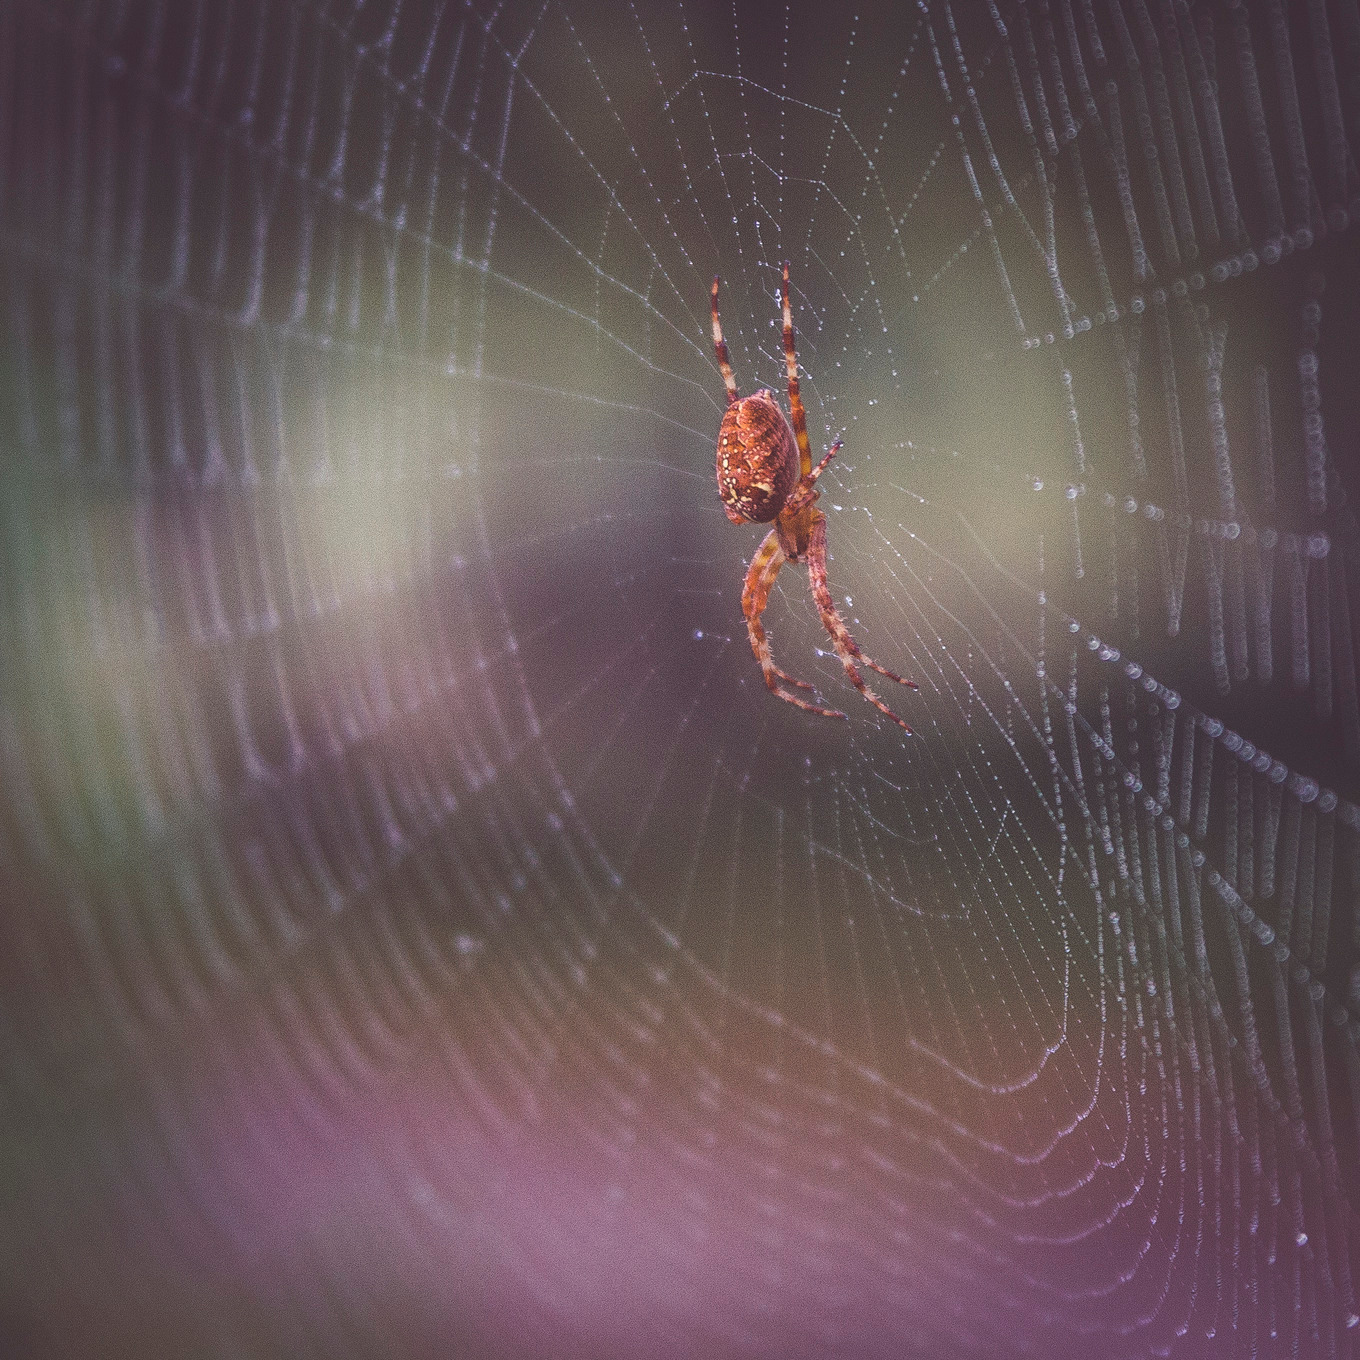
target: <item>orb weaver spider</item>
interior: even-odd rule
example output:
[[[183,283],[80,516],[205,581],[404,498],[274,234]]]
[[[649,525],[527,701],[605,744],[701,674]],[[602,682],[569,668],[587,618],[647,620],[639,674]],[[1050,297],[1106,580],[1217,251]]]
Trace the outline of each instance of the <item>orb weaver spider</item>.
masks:
[[[783,336],[792,427],[768,388],[742,399],[739,395],[719,317],[719,277],[714,277],[711,293],[712,331],[716,355],[725,385],[728,404],[719,429],[716,465],[718,487],[727,515],[734,524],[775,522],[748,565],[741,599],[750,642],[768,688],[780,698],[807,711],[827,717],[846,718],[847,714],[813,704],[782,687],[780,681],[810,691],[814,686],[795,679],[775,665],[761,619],[776,578],[784,562],[807,563],[811,589],[824,626],[851,682],[867,700],[910,735],[913,730],[866,685],[856,662],[912,690],[919,687],[862,654],[836,608],[828,586],[826,516],[816,508],[818,478],[842,446],[839,438],[814,468],[801,398],[789,288],[789,263],[783,263],[782,306]]]

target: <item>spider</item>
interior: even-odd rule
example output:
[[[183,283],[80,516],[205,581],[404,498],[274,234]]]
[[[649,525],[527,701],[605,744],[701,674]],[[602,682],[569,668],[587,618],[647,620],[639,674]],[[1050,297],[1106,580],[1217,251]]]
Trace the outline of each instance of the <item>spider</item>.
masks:
[[[750,642],[768,688],[780,698],[807,711],[827,717],[844,718],[848,715],[806,701],[780,685],[780,680],[809,691],[813,686],[795,679],[774,664],[761,618],[777,575],[785,562],[807,562],[812,592],[823,624],[851,682],[867,700],[911,735],[912,729],[866,685],[856,662],[914,690],[919,687],[863,655],[833,603],[828,583],[826,516],[816,508],[818,479],[843,444],[838,438],[815,468],[812,464],[805,414],[801,401],[789,287],[789,263],[783,263],[782,313],[787,382],[793,428],[768,388],[742,399],[739,395],[719,317],[719,277],[713,279],[711,298],[713,343],[729,402],[720,426],[716,454],[717,485],[727,516],[734,524],[775,522],[751,560],[744,582],[742,604]]]

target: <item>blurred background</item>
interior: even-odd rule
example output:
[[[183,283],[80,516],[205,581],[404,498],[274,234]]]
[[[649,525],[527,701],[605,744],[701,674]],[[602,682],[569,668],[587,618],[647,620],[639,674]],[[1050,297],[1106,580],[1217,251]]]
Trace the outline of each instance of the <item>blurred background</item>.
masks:
[[[1360,14],[1353,0],[1040,0],[848,7],[646,0],[0,0],[0,1350],[18,1357],[1342,1356],[1360,1348],[1360,713],[1357,709]],[[797,567],[786,568],[766,616],[778,662],[849,719],[806,715],[767,693],[744,634],[740,584],[760,531],[725,520],[712,470],[724,392],[706,332],[713,274],[740,388],[783,387],[777,269],[787,258],[813,446],[846,443],[822,481],[833,594],[866,652],[921,686],[883,694],[916,730],[907,738],[849,687]]]

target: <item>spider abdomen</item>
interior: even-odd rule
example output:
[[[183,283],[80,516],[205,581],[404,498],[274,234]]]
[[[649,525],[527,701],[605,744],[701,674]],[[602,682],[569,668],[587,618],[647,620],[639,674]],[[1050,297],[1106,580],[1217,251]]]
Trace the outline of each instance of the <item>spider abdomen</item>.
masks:
[[[723,417],[718,437],[716,467],[719,492],[732,521],[770,522],[776,518],[799,478],[799,456],[791,426],[767,388],[730,404]]]

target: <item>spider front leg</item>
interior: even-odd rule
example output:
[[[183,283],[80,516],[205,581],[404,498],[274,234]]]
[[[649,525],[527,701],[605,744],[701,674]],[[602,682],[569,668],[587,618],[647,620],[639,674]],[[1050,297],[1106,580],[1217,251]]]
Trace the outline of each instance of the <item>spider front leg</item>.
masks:
[[[845,718],[845,713],[818,706],[802,699],[781,687],[780,680],[804,689],[813,689],[810,684],[794,679],[773,663],[768,639],[761,623],[761,618],[778,573],[787,559],[780,545],[776,531],[771,530],[751,560],[744,583],[742,602],[750,643],[768,688],[780,698],[812,713],[828,717]]]
[[[855,663],[860,662],[888,678],[913,689],[919,688],[916,684],[897,675],[864,655],[850,634],[833,601],[827,578],[827,537],[825,516],[817,512],[806,555],[811,588],[824,626],[832,639],[835,650],[850,680],[866,699],[911,735],[913,730],[899,717],[866,685]]]

